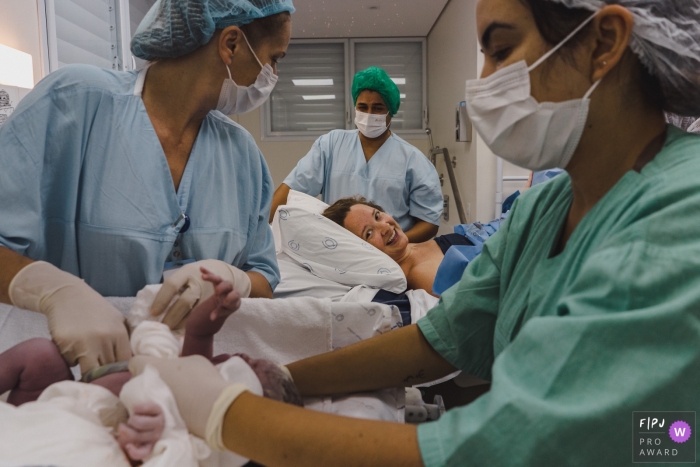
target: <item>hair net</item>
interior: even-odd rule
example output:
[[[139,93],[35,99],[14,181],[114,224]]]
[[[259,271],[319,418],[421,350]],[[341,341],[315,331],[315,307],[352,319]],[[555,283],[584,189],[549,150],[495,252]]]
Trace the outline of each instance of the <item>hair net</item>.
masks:
[[[283,12],[293,13],[295,9],[291,0],[157,0],[139,25],[131,42],[131,50],[134,55],[145,60],[153,60],[159,58],[172,58],[185,55],[208,43],[216,29],[223,29],[229,26],[243,26],[257,19]]]
[[[352,92],[353,100],[355,104],[360,93],[365,90],[375,91],[381,95],[392,116],[398,112],[400,105],[400,92],[397,86],[394,82],[383,69],[376,67],[370,67],[357,73],[354,78],[352,88]]]
[[[696,0],[550,0],[564,5],[570,8],[581,8],[596,11],[610,4],[616,4],[626,8],[633,14],[635,22],[630,45],[631,50],[638,56],[642,64],[660,81],[665,101],[665,110],[681,115],[700,115],[700,3]]]

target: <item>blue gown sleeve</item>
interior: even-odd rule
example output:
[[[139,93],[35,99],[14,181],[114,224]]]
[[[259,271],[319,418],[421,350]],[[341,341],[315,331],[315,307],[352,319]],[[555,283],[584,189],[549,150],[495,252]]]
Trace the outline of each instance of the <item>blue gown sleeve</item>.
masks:
[[[324,191],[324,187],[326,168],[326,163],[329,156],[329,135],[322,135],[314,144],[309,152],[298,163],[291,173],[286,178],[283,183],[290,187],[293,190],[301,192],[311,196],[316,197]]]
[[[652,244],[627,231],[620,235],[616,245],[600,250],[587,259],[577,280],[557,304],[555,316],[531,318],[495,361],[491,391],[470,405],[449,411],[439,421],[418,426],[419,445],[426,467],[443,466],[622,465],[630,465],[633,454],[633,411],[699,411],[700,404],[695,390],[700,384],[700,278],[697,274],[700,245],[696,235],[681,242],[682,246]]]
[[[440,219],[443,209],[443,199],[442,190],[436,169],[423,154],[417,151],[409,168],[409,214],[414,218],[439,226],[440,224]]]
[[[250,252],[247,258],[246,263],[241,269],[245,271],[251,271],[259,273],[265,277],[274,292],[280,281],[281,276],[277,262],[273,234],[269,224],[268,223],[273,191],[273,182],[267,166],[261,153],[260,156],[261,162],[263,169],[263,176],[262,199],[259,205],[260,208],[258,212],[256,230],[251,240]]]
[[[94,102],[85,99],[81,101],[76,98],[70,107],[64,100],[51,98],[52,83],[62,74],[58,71],[55,76],[45,79],[20,103],[15,111],[0,129],[0,200],[0,245],[36,260],[45,260],[60,263],[59,258],[50,258],[51,243],[74,249],[74,245],[62,245],[62,239],[46,237],[45,218],[54,223],[74,223],[80,171],[84,127],[82,115],[89,119],[89,112],[94,109]]]

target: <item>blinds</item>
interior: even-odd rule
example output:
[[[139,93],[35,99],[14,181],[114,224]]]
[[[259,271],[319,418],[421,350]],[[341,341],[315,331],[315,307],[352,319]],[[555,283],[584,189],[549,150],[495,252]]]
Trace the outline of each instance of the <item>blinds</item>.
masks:
[[[322,43],[320,44],[290,44],[286,56],[278,67],[279,80],[270,98],[271,128],[272,133],[286,133],[293,132],[299,134],[306,132],[324,133],[334,129],[345,129],[346,96],[345,69],[345,43]]]
[[[119,62],[119,53],[117,31],[116,14],[114,0],[54,0],[55,10],[56,38],[56,46],[58,66],[77,63],[94,65],[102,68],[117,69]]]
[[[419,130],[423,128],[423,47],[422,42],[355,42],[354,47],[354,55],[355,71],[363,70],[371,66],[377,66],[384,69],[397,84],[401,94],[401,105],[398,113],[392,120],[392,130]]]

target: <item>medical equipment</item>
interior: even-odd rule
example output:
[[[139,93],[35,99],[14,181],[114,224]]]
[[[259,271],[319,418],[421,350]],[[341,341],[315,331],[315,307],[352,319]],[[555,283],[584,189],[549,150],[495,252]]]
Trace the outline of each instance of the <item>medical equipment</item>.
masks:
[[[456,159],[451,159],[447,148],[434,147],[431,128],[426,128],[426,133],[429,137],[431,149],[430,152],[430,157],[432,164],[436,166],[436,156],[442,153],[450,180],[450,184],[452,188],[459,218],[461,223],[464,224],[468,223],[458,185],[454,169],[456,168]]]
[[[444,414],[446,410],[443,399],[440,395],[435,395],[433,404],[427,404],[423,401],[421,391],[416,388],[406,388],[406,396],[405,419],[406,423],[419,423],[437,420]]]

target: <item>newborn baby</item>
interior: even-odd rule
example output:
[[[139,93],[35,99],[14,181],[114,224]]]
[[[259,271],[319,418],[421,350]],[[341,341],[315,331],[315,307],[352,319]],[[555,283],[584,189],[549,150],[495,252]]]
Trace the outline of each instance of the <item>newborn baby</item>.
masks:
[[[16,406],[36,400],[45,388],[57,382],[73,379],[70,369],[61,356],[56,346],[48,339],[36,338],[18,344],[0,355],[0,394],[10,391],[8,402]],[[213,356],[213,337],[222,327],[226,319],[240,307],[241,302],[239,294],[233,290],[233,285],[202,268],[203,279],[213,283],[216,293],[192,310],[186,324],[182,356],[201,355],[209,359],[215,364],[225,362],[231,355]],[[139,461],[148,457],[163,431],[164,419],[161,408],[155,403],[137,405],[126,423],[119,423],[116,432],[116,439],[131,461]],[[243,354],[236,354],[250,366],[260,381],[265,397],[302,406],[302,400],[288,373],[279,366],[269,361],[253,359]],[[127,361],[99,368],[84,374],[83,381],[102,386],[118,396],[123,386],[132,378],[126,367]]]

